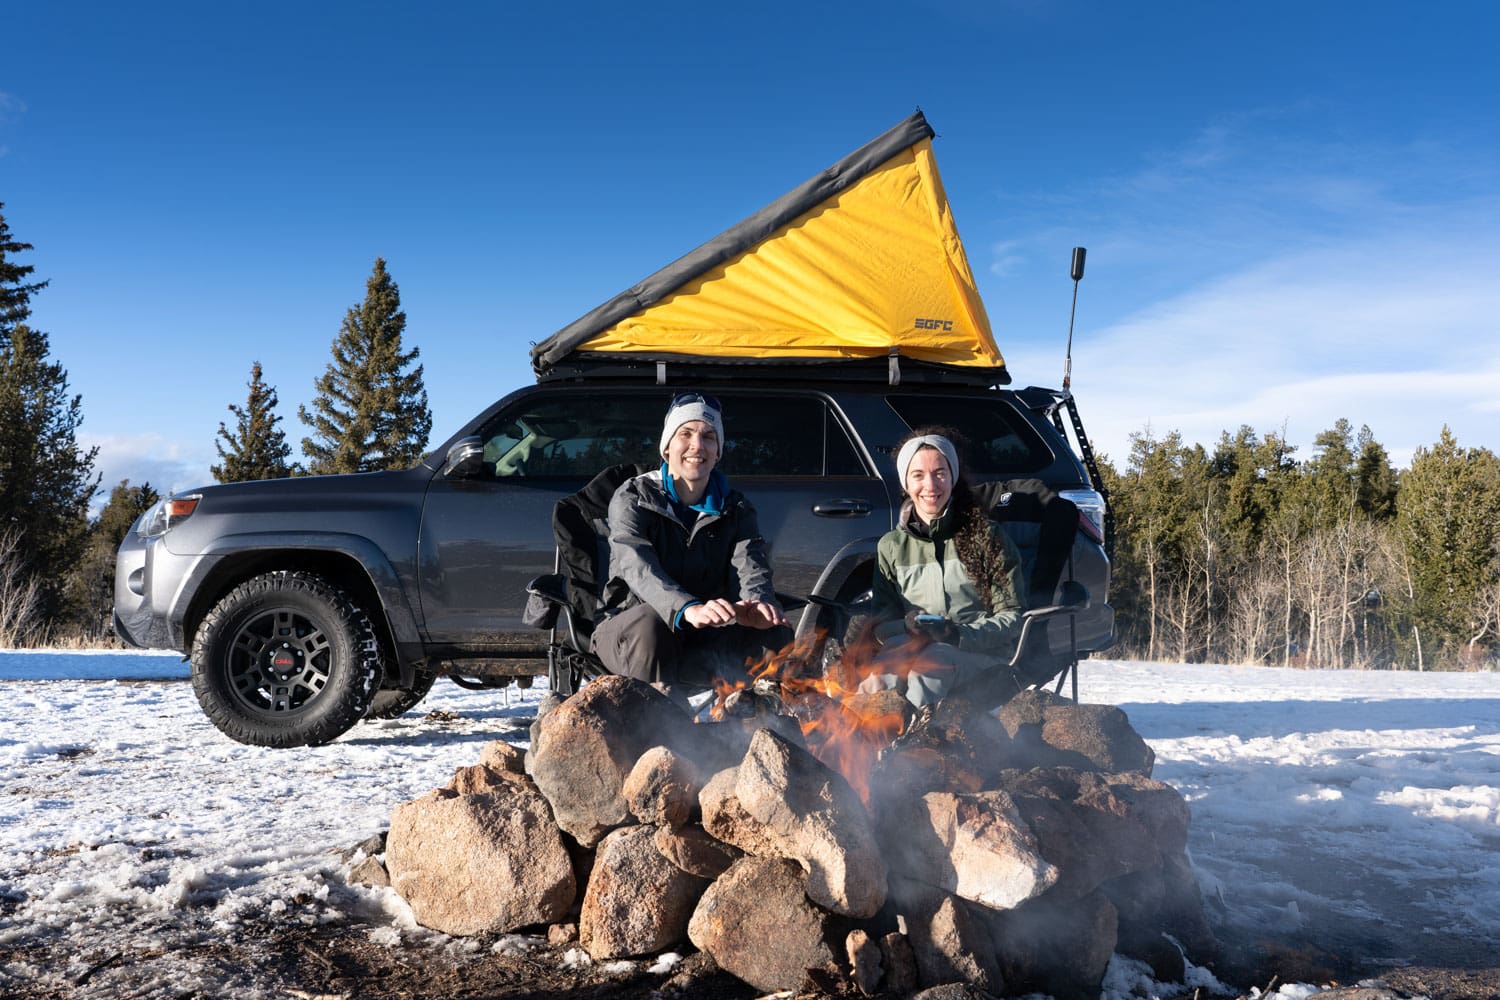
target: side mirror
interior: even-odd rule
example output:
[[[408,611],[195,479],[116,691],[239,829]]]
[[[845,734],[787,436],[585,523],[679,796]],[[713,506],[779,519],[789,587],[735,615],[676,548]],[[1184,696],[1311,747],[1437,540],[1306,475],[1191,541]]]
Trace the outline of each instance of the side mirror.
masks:
[[[483,441],[478,435],[463,437],[449,449],[441,471],[444,476],[450,478],[472,478],[481,471],[483,460]]]

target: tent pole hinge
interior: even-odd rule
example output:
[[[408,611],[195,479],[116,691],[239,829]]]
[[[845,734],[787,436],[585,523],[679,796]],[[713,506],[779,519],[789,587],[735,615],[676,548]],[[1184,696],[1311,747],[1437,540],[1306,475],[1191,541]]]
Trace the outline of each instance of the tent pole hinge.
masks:
[[[889,349],[888,362],[888,376],[890,386],[900,385],[899,347],[893,346]]]
[[[666,365],[665,361],[656,361],[656,384],[661,385],[666,385]]]

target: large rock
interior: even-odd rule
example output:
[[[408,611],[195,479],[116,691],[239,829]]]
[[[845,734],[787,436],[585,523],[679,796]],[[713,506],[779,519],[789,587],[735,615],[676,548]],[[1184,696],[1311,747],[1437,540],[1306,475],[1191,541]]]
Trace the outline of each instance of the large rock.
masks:
[[[655,828],[643,825],[623,828],[609,833],[599,845],[584,897],[579,924],[579,940],[594,960],[650,954],[678,944],[686,939],[688,922],[709,880],[688,874],[661,854],[654,845]]]
[[[1018,695],[999,711],[999,720],[1012,740],[1006,755],[1008,767],[1022,769],[1064,767],[1108,773],[1134,772],[1149,777],[1154,764],[1154,752],[1131,726],[1126,714],[1116,706],[1096,704],[1078,704],[1060,699],[1044,690],[1027,690]]]
[[[1101,888],[1118,910],[1119,920],[1117,949],[1120,953],[1149,962],[1159,981],[1181,982],[1186,971],[1183,950],[1197,965],[1211,965],[1218,956],[1218,944],[1205,916],[1200,891],[1185,852],[1166,855],[1160,867],[1105,882]]]
[[[1117,942],[1117,917],[1115,909],[1102,892],[1096,891],[1078,899],[1059,899],[1047,894],[1010,911],[989,914],[987,920],[1007,983],[1012,992],[1048,993],[1057,1000],[1093,1000],[1100,995],[1103,978]]]
[[[964,795],[934,791],[883,816],[879,834],[894,873],[995,909],[1009,909],[1044,892],[1058,881],[1058,869],[1042,857],[1036,837],[1007,792],[993,791]]]
[[[647,750],[638,760],[625,779],[622,790],[630,812],[639,823],[681,828],[689,822],[697,808],[697,798],[702,782],[695,764],[665,747],[658,746]]]
[[[807,897],[807,876],[796,862],[785,859],[746,857],[737,862],[706,890],[690,920],[688,934],[692,944],[711,955],[719,966],[760,990],[769,992],[801,989],[809,969],[836,971],[838,963],[833,941],[841,940],[844,929],[833,917],[812,904]]]
[[[948,983],[967,983],[993,994],[1004,992],[1005,980],[991,942],[989,927],[958,897],[909,880],[894,878],[892,882],[893,900],[914,954],[919,986],[930,987]]]
[[[886,895],[886,869],[863,805],[843,777],[822,764],[810,753],[766,729],[753,736],[748,752],[738,766],[715,775],[700,793],[704,828],[714,836],[755,856],[792,858],[807,872],[809,897],[832,912],[862,919],[878,912]]]
[[[709,835],[701,827],[691,826],[676,830],[664,826],[655,828],[654,843],[657,849],[674,864],[690,874],[711,880],[716,879],[737,860],[744,856],[744,852]]]
[[[482,792],[462,795],[450,788],[436,790],[394,808],[384,857],[393,888],[408,902],[418,923],[451,935],[507,932],[560,919],[574,905],[578,890],[569,854],[546,800],[523,780],[499,780]],[[487,781],[501,773],[485,767]]]
[[[654,746],[666,746],[693,758],[697,740],[691,719],[667,697],[644,682],[612,675],[596,679],[540,719],[530,763],[532,777],[552,806],[558,825],[587,848],[596,845],[609,830],[633,821],[623,790],[624,781],[643,753]]]
[[[1025,772],[1007,771],[1000,782],[1036,838],[1041,856],[1057,867],[1060,873],[1052,894],[1075,899],[1091,893],[1107,880],[1160,867],[1163,856],[1184,851],[1188,819],[1186,804],[1175,789],[1135,773],[1104,774],[1057,768]]]

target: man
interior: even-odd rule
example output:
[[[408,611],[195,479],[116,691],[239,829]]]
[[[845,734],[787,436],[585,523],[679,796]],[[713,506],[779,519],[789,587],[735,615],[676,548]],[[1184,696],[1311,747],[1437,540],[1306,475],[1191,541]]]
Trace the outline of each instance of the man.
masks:
[[[673,398],[660,436],[661,469],[629,479],[615,494],[609,507],[610,577],[604,596],[606,618],[594,632],[593,649],[611,672],[667,686],[707,687],[715,677],[743,679],[745,660],[784,647],[793,636],[773,591],[767,550],[753,508],[717,467],[724,441],[721,406],[715,397],[685,392]]]

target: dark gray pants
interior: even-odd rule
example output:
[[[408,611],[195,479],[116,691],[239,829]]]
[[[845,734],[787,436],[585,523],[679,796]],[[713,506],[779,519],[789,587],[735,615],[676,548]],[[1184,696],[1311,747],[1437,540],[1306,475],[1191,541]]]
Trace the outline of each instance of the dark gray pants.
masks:
[[[641,604],[609,617],[599,624],[592,638],[593,651],[610,672],[651,683],[678,684],[707,688],[718,677],[732,682],[749,678],[744,664],[781,649],[793,640],[792,630],[784,625],[763,631],[730,624],[722,627],[670,629],[650,605]]]

